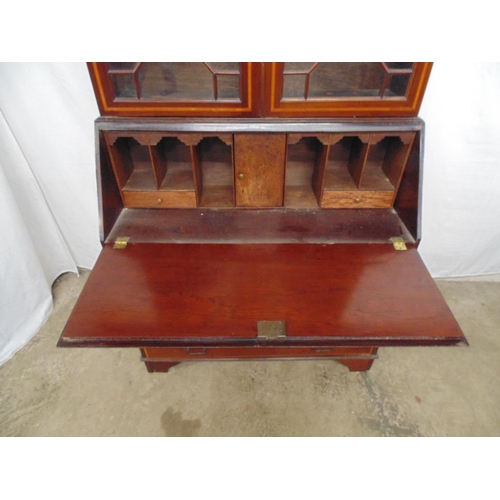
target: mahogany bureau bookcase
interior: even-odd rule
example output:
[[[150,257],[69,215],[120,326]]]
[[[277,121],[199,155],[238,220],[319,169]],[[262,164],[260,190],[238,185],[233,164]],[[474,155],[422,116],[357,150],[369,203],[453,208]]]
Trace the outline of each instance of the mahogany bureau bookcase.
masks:
[[[420,225],[424,124],[417,116],[431,69],[431,63],[88,63],[101,115],[96,122],[96,156],[103,249],[57,345],[67,347],[137,347],[149,371],[165,371],[182,361],[261,359],[336,359],[351,370],[369,370],[380,347],[466,344],[465,338],[417,252],[420,235]]]

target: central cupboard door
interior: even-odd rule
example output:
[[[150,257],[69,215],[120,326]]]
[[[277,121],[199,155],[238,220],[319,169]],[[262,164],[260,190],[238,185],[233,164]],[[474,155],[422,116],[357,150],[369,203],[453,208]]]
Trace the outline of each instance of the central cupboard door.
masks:
[[[283,207],[284,195],[285,162],[286,148],[286,134],[272,134],[255,133],[251,134],[234,134],[236,205],[240,207]]]

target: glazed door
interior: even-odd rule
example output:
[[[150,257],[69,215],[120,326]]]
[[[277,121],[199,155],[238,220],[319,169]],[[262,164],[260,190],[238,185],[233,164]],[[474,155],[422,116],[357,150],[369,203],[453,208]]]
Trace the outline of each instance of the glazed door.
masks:
[[[93,62],[88,65],[102,115],[125,116],[196,116],[243,117],[256,116],[259,104],[260,74],[260,64],[227,62],[111,62],[99,63]]]
[[[417,116],[433,63],[403,62],[309,62],[237,63],[185,62],[117,62],[97,63],[89,63],[89,69],[101,112],[103,116],[243,117],[324,117]]]
[[[265,116],[288,117],[321,117],[416,116],[418,112],[430,72],[432,63],[403,62],[292,62],[280,63],[265,63]]]

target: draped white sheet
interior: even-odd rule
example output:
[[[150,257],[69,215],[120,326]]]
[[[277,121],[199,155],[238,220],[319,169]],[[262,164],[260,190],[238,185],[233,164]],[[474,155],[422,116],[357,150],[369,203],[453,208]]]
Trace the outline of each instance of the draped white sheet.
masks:
[[[8,359],[33,336],[48,317],[52,307],[51,284],[62,272],[77,272],[77,268],[92,268],[99,252],[93,121],[99,115],[85,63],[2,63],[0,70],[0,364]],[[500,63],[481,63],[463,65],[435,63],[420,115],[427,122],[421,255],[434,276],[458,276],[499,273],[500,267]]]
[[[419,250],[432,275],[437,277],[463,276],[500,273],[500,63],[435,63],[432,71],[420,114],[426,123],[426,134],[424,170],[422,240]]]
[[[99,252],[93,123],[98,113],[85,64],[43,63],[2,63],[0,67],[0,364],[8,359],[36,333],[52,311],[51,285],[58,275],[68,271],[77,272],[77,267],[92,268]]]

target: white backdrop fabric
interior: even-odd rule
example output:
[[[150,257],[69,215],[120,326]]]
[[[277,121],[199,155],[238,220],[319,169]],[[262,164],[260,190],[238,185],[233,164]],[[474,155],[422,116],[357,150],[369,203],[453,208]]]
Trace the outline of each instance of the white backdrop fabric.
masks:
[[[7,360],[33,337],[47,319],[52,309],[51,285],[58,276],[66,271],[77,272],[77,267],[92,268],[99,253],[98,225],[93,132],[93,122],[99,114],[85,64],[79,63],[1,63],[0,68],[0,364]]]
[[[99,115],[85,63],[1,63],[0,68],[0,364],[7,360],[33,337],[47,319],[52,309],[51,285],[60,274],[80,268],[92,268],[99,252],[93,121]],[[426,135],[423,202],[423,237],[419,250],[432,275],[436,277],[500,273],[500,104],[500,63],[477,63],[458,66],[454,63],[435,63],[420,114],[426,122]]]
[[[499,273],[500,269],[500,63],[470,63],[458,65],[454,63],[435,63],[432,70],[427,91],[419,115],[426,123],[423,199],[422,242],[418,249],[433,277],[466,276]]]

